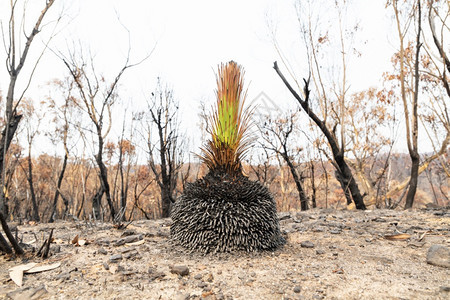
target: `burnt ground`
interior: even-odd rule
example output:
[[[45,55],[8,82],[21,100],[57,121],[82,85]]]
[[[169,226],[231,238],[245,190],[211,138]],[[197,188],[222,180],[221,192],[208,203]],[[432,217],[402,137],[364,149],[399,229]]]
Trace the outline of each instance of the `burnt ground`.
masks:
[[[288,243],[278,251],[261,253],[207,254],[191,253],[171,244],[169,240],[170,219],[133,221],[125,230],[116,229],[112,224],[75,221],[62,221],[50,224],[33,224],[17,225],[20,238],[32,248],[38,249],[53,227],[54,236],[49,259],[43,259],[30,256],[13,260],[6,256],[0,256],[0,298],[15,299],[262,299],[450,299],[450,267],[427,264],[427,252],[432,245],[450,246],[450,211],[446,209],[398,211],[390,210],[356,211],[321,210],[302,212],[279,213],[280,221]],[[58,268],[40,273],[24,274],[23,287],[18,287],[9,277],[8,268],[30,262],[37,262],[43,264],[62,263]],[[448,265],[450,258],[445,252],[438,260]],[[80,247],[71,243],[78,234],[79,240]]]

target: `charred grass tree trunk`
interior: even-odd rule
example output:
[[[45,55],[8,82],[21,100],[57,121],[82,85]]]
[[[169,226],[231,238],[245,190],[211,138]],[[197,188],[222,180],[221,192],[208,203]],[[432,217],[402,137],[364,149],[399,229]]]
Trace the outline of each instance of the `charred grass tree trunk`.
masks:
[[[343,147],[339,147],[338,142],[335,136],[326,125],[312,110],[308,102],[310,93],[309,86],[309,80],[304,80],[304,87],[305,99],[302,99],[298,93],[294,90],[281,72],[276,62],[274,62],[274,68],[277,73],[291,93],[299,103],[302,108],[320,129],[327,139],[333,155],[335,166],[342,177],[342,184],[348,188],[344,190],[344,193],[349,191],[357,209],[365,210],[366,208],[361,193],[350,169],[344,158]]]
[[[219,67],[217,79],[218,86],[217,93],[217,105],[209,122],[211,138],[202,150],[203,154],[200,158],[205,162],[209,169],[208,174],[203,178],[186,185],[182,195],[173,206],[171,214],[173,222],[171,228],[171,238],[173,242],[194,251],[209,252],[251,251],[274,249],[285,243],[280,231],[276,210],[276,204],[268,189],[258,182],[252,181],[242,174],[241,158],[250,145],[250,140],[248,134],[250,111],[243,109],[245,94],[241,95],[243,84],[240,67],[234,61]]]
[[[250,180],[243,175],[231,176],[226,172],[217,171],[211,171],[203,178],[193,183],[188,183],[182,195],[174,204],[171,215],[173,222],[171,228],[171,236],[172,240],[188,249],[203,252],[220,252],[245,251],[272,250],[285,243],[279,228],[279,223],[276,212],[276,203],[268,189],[259,182]]]

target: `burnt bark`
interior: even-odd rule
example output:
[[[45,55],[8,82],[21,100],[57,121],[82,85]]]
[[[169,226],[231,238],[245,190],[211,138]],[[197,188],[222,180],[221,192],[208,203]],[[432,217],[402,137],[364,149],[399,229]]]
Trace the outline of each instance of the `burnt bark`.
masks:
[[[314,163],[312,160],[310,161],[311,181],[312,194],[311,197],[312,207],[315,208],[317,207],[316,198],[316,193],[315,176],[315,168]]]
[[[304,211],[309,209],[308,200],[308,198],[304,190],[301,179],[298,175],[296,168],[287,154],[287,149],[285,143],[283,146],[283,151],[282,156],[289,168],[292,176],[296,185],[296,186],[299,196],[301,206],[301,210]]]
[[[167,88],[163,89],[159,81],[156,92],[151,94],[153,95],[152,103],[149,103],[149,109],[151,117],[148,132],[148,143],[149,165],[154,175],[160,191],[161,203],[161,217],[165,218],[169,217],[172,205],[175,201],[174,196],[179,171],[182,165],[178,156],[180,152],[179,147],[181,146],[179,142],[177,118],[178,110],[178,104],[173,97],[173,92]],[[153,145],[150,138],[152,127],[157,129],[158,145]],[[155,160],[155,157],[159,157],[159,166]]]
[[[291,93],[299,103],[303,109],[319,128],[325,136],[332,152],[334,161],[339,169],[341,175],[344,182],[348,182],[348,188],[357,209],[365,210],[366,208],[365,204],[364,204],[362,195],[350,169],[344,158],[344,144],[340,148],[336,137],[323,121],[313,112],[308,102],[310,93],[309,86],[309,79],[308,81],[304,79],[304,89],[305,99],[302,99],[296,91],[291,86],[278,67],[277,62],[274,62],[274,68],[277,73]]]
[[[3,170],[4,166],[4,155],[8,150],[12,140],[15,132],[22,117],[22,115],[14,115],[9,123],[9,126],[7,126],[3,129],[0,141],[0,170]],[[7,208],[5,195],[3,189],[0,192],[0,212],[3,212],[4,216],[7,216],[9,212]],[[0,172],[0,179],[3,175],[3,172]],[[2,179],[1,182],[5,182]],[[5,132],[8,130],[8,133]]]
[[[92,202],[93,216],[95,220],[100,220],[101,218],[101,200],[103,196],[104,192],[103,185],[101,185],[97,192],[94,196],[92,200]]]
[[[11,254],[12,252],[12,248],[11,248],[6,240],[0,232],[0,251],[4,253]]]
[[[418,30],[416,40],[416,48],[414,70],[415,74],[414,75],[415,84],[414,89],[414,93],[412,107],[413,110],[412,115],[412,141],[408,141],[408,148],[411,160],[411,168],[410,183],[408,191],[406,196],[405,209],[412,208],[417,188],[418,182],[419,171],[420,157],[418,151],[418,104],[419,82],[419,70],[420,50],[421,46],[420,37],[422,28],[421,27],[421,5],[420,0],[417,1],[418,7]]]
[[[16,254],[20,255],[24,253],[23,249],[20,246],[12,234],[8,225],[6,221],[5,217],[1,211],[0,213],[0,220],[3,230],[5,233],[8,239],[13,247]]]
[[[414,199],[417,189],[419,172],[420,158],[418,154],[414,152],[411,156],[411,163],[412,161],[411,169],[411,173],[410,177],[409,188],[406,197],[405,209],[407,209],[412,208],[414,200]]]
[[[51,223],[55,221],[56,216],[56,212],[57,202],[60,195],[60,190],[64,176],[67,165],[68,158],[68,154],[66,152],[63,159],[63,164],[60,172],[58,178],[55,194],[53,199],[52,212],[49,221]],[[65,212],[66,214],[67,209],[67,205],[64,206],[66,206]]]
[[[28,169],[27,180],[29,185],[30,195],[32,203],[33,209],[32,216],[34,221],[39,222],[40,220],[39,214],[39,210],[34,189],[33,176],[32,164],[31,153],[31,144],[30,142],[30,147],[27,159],[28,165]]]
[[[96,161],[99,168],[99,177],[102,187],[103,192],[102,195],[105,194],[108,206],[109,206],[110,211],[112,220],[116,222],[115,217],[116,215],[114,206],[111,198],[109,182],[108,181],[108,174],[107,169],[103,161],[103,139],[102,135],[101,128],[97,127],[98,140],[99,140],[98,148],[98,152],[96,156]],[[100,199],[101,201],[101,196]]]
[[[128,187],[128,180],[127,181],[124,175],[123,165],[124,165],[123,161],[124,151],[122,145],[120,145],[119,148],[119,160],[118,165],[120,176],[121,181],[120,198],[120,204],[121,218],[124,222],[126,220],[126,216],[125,215],[127,203]],[[128,175],[127,178],[128,179]]]

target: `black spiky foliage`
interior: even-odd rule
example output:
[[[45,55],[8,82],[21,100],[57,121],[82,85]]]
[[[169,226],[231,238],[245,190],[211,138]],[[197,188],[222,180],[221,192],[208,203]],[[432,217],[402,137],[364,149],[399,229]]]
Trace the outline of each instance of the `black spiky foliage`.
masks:
[[[171,217],[173,222],[171,228],[171,241],[193,251],[208,252],[222,252],[272,250],[286,243],[280,231],[276,210],[276,204],[268,189],[259,182],[250,180],[242,173],[241,160],[245,153],[250,147],[250,140],[248,130],[250,115],[250,111],[243,108],[245,93],[242,93],[243,87],[243,68],[233,61],[219,67],[217,78],[218,87],[216,109],[210,119],[211,138],[202,149],[203,153],[200,157],[209,168],[209,172],[205,177],[187,185],[182,194],[172,207]]]

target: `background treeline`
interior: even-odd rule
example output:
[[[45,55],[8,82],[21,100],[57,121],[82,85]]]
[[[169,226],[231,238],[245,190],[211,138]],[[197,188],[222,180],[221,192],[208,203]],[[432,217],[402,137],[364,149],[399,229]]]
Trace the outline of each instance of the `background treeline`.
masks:
[[[18,145],[13,145],[14,156],[8,163],[16,171],[8,177],[8,196],[9,220],[33,220],[37,209],[37,214],[42,221],[49,221],[54,208],[54,200],[58,179],[63,162],[61,157],[44,154],[32,158],[33,170],[33,181],[36,205],[33,205],[27,176],[28,162]],[[122,166],[107,162],[111,188],[112,201],[117,208],[121,208],[122,198],[125,193],[126,200],[124,219],[160,218],[162,214],[161,195],[160,189],[149,166],[136,164]],[[55,218],[62,219],[93,219],[92,201],[99,188],[97,169],[92,160],[71,157],[68,161],[63,182],[59,188],[60,196],[56,203]],[[328,162],[319,160],[295,163],[312,208],[314,200],[316,207],[341,209],[346,207],[346,200],[342,189],[334,176],[334,167]],[[270,189],[276,200],[279,211],[300,210],[301,206],[296,186],[289,169],[286,165],[262,164],[256,165],[245,164],[244,168],[249,177],[254,180],[259,179]],[[450,195],[449,180],[439,161],[434,161],[419,178],[419,186],[415,201],[415,207],[424,207],[427,203],[442,206],[450,205],[449,193]],[[404,206],[404,197],[401,201],[401,190],[388,197],[386,195],[391,188],[408,178],[409,160],[408,154],[393,154],[389,159],[389,171],[385,172],[377,187],[376,208],[395,208]],[[204,175],[205,168],[195,163],[183,165],[179,173],[174,196],[179,196],[186,182],[191,182]],[[379,173],[386,160],[386,154],[373,161],[375,173]],[[107,205],[102,202],[101,218],[108,219],[110,215]],[[118,156],[120,149],[112,146],[111,155]],[[124,179],[119,175],[121,167],[125,173]],[[132,150],[125,155],[134,155]]]

